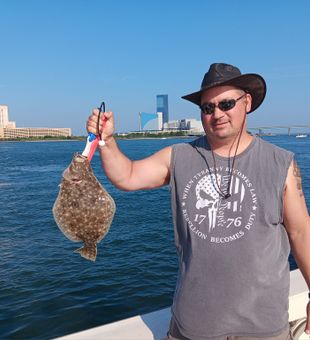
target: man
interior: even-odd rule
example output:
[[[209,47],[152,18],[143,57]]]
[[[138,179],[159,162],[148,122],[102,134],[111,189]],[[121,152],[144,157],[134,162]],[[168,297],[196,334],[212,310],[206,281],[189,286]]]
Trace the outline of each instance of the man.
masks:
[[[190,143],[184,143],[165,148],[143,160],[131,161],[119,150],[113,137],[114,123],[112,112],[105,112],[100,122],[103,144],[100,148],[102,164],[107,176],[114,185],[123,190],[151,189],[170,184],[171,190],[175,237],[180,266],[172,310],[172,317],[168,339],[220,340],[229,339],[289,339],[288,316],[289,274],[288,256],[290,247],[310,289],[310,228],[309,217],[302,190],[300,173],[292,153],[268,143],[247,133],[246,126],[247,114],[257,109],[264,99],[266,92],[265,80],[257,74],[241,74],[237,67],[220,63],[211,65],[202,82],[200,90],[182,97],[200,106],[202,121],[206,135]],[[96,133],[98,110],[94,110],[87,123],[88,132]],[[307,306],[307,329],[310,333],[310,302]]]

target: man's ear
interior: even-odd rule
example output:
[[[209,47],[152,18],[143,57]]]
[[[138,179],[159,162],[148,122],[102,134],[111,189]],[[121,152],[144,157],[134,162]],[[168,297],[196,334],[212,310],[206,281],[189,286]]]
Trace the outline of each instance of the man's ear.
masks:
[[[247,93],[246,96],[246,111],[247,113],[251,111],[252,103],[252,98],[251,94]]]

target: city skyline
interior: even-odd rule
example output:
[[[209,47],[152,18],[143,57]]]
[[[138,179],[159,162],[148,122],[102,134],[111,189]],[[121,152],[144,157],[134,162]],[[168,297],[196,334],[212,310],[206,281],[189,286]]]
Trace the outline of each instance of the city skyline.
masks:
[[[191,130],[195,132],[203,133],[203,127],[201,121],[195,118],[185,118],[174,120],[169,120],[165,123],[163,123],[163,112],[157,112],[156,114],[139,112],[139,130],[126,131],[125,133],[132,132],[154,130],[158,129],[158,131],[168,131],[181,129],[182,130]],[[6,138],[25,137],[42,137],[44,134],[52,136],[72,136],[71,127],[67,128],[51,127],[17,127],[15,121],[9,121],[9,109],[7,105],[0,105],[0,138],[3,138],[3,128],[7,129]],[[285,130],[289,136],[291,134],[310,133],[310,124],[297,125],[297,124],[288,125],[282,124],[277,124],[279,125],[248,126],[248,130],[259,134],[268,133],[276,133],[285,134]],[[144,124],[141,124],[141,116],[143,114],[152,116],[150,118],[146,118]],[[145,129],[145,127],[149,122],[153,122],[152,125]],[[86,135],[85,131],[82,135]],[[168,96],[167,101],[168,103]]]
[[[169,110],[170,120],[200,117],[199,108],[181,99],[182,95],[198,90],[204,74],[212,62],[225,62],[238,66],[242,73],[260,73],[267,81],[267,96],[261,107],[249,116],[249,126],[280,125],[310,125],[310,105],[306,99],[310,88],[308,81],[310,74],[310,48],[309,44],[310,24],[307,14],[310,9],[310,2],[302,0],[297,3],[262,1],[254,4],[243,0],[232,3],[226,0],[216,3],[207,1],[149,2],[140,1],[109,3],[95,0],[88,2],[76,0],[45,2],[34,0],[26,1],[12,0],[8,2],[0,2],[2,16],[0,35],[1,42],[0,63],[0,104],[10,106],[10,118],[20,126],[47,127],[70,126],[74,135],[85,135],[86,121],[92,110],[104,99],[107,109],[115,112],[116,132],[138,130],[138,112],[156,112],[156,94],[164,93],[169,96]]]

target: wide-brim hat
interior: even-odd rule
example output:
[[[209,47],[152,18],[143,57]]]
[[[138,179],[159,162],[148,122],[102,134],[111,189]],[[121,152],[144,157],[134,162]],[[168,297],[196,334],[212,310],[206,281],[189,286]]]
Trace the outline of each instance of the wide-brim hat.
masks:
[[[236,67],[228,64],[220,63],[215,63],[210,66],[208,71],[205,75],[201,84],[201,87],[199,91],[181,97],[184,99],[190,101],[199,106],[201,105],[201,96],[203,92],[211,88],[219,86],[233,86],[241,89],[250,94],[252,98],[252,104],[251,109],[248,113],[252,112],[258,108],[264,100],[266,93],[266,84],[264,79],[260,75],[253,73],[245,74],[241,74],[240,70]]]

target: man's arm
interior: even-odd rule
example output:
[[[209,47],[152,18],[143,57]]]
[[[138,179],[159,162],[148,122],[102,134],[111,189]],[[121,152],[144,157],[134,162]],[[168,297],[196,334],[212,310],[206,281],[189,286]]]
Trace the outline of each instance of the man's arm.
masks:
[[[298,165],[294,159],[289,167],[284,195],[284,224],[289,237],[292,251],[297,264],[307,283],[310,291],[310,220],[302,188],[301,174]],[[307,323],[306,330],[309,335],[310,333],[310,301],[307,306]]]
[[[101,116],[100,129],[102,138],[105,142],[104,146],[99,147],[101,157],[102,165],[107,176],[114,185],[120,189],[128,191],[135,190],[156,188],[168,184],[170,176],[170,169],[171,147],[167,147],[144,159],[136,161],[132,161],[123,154],[118,147],[113,135],[114,129],[114,118],[112,112],[106,112]],[[95,134],[97,133],[97,128],[98,110],[94,110],[87,123],[87,130]]]

